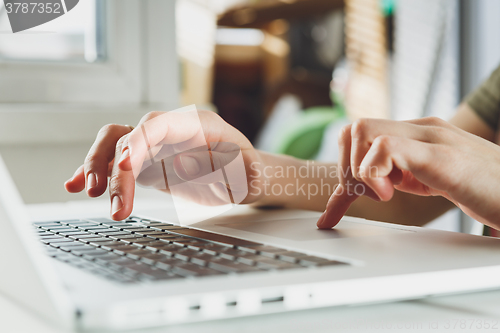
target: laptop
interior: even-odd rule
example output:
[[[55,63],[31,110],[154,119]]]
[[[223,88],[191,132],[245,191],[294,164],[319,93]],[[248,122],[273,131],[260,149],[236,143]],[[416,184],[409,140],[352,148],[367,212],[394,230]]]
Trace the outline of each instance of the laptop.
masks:
[[[104,329],[109,330],[134,329],[197,321],[255,315],[321,307],[372,303],[420,298],[436,295],[500,288],[500,240],[491,238],[344,217],[334,230],[316,230],[316,218],[280,218],[275,216],[266,221],[256,222],[247,217],[221,216],[187,226],[145,216],[134,216],[122,221],[113,221],[105,217],[71,219],[33,222],[29,219],[20,196],[0,157],[0,261],[3,273],[0,277],[0,293],[59,325],[80,330]]]

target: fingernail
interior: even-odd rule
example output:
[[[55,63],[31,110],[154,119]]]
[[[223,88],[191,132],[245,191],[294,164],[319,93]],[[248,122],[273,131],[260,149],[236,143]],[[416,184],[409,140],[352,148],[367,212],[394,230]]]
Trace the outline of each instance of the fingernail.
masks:
[[[128,149],[125,149],[124,153],[123,151],[121,158],[120,156],[120,161],[118,161],[118,164],[120,164],[127,159],[127,156],[128,158],[130,154]]]
[[[123,206],[122,201],[118,195],[115,195],[112,200],[112,215],[116,214],[117,212],[121,210]]]
[[[87,191],[88,191],[97,186],[97,179],[95,174],[93,173],[89,173],[87,177]]]
[[[326,217],[326,209],[325,211],[320,217],[317,222],[317,227],[321,228],[323,224]]]
[[[192,157],[188,156],[180,156],[180,160],[181,164],[184,169],[185,173],[190,176],[194,176],[198,174],[200,171],[200,167],[196,159]]]

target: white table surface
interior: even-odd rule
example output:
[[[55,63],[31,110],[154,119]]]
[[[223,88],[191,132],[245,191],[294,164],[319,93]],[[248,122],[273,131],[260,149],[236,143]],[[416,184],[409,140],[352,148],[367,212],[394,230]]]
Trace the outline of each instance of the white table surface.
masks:
[[[334,307],[241,318],[180,325],[140,331],[141,332],[216,332],[220,333],[231,332],[243,333],[248,332],[375,332],[387,331],[392,332],[481,332],[500,331],[500,290],[436,297],[418,300],[347,307]],[[16,332],[44,333],[67,332],[48,323],[0,295],[0,332],[5,333]],[[81,216],[106,216],[109,202],[102,200],[91,201],[56,204],[30,205],[28,209],[33,218],[39,220],[58,216],[59,218]],[[292,215],[314,216],[319,214],[308,212],[274,211],[259,212],[240,206],[227,213],[239,216],[243,219],[249,218],[262,220],[267,219],[281,218]],[[157,206],[162,203],[157,200],[147,200],[142,202],[136,202],[136,213],[149,215],[161,218],[163,213]]]

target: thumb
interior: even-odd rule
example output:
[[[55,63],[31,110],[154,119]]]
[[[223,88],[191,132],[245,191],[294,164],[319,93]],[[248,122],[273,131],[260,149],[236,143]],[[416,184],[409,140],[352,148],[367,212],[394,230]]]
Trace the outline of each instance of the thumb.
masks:
[[[343,186],[339,184],[330,198],[327,204],[326,209],[322,216],[319,219],[316,226],[320,229],[329,229],[337,225],[338,223],[345,214],[350,206],[359,196],[354,193],[349,193]]]

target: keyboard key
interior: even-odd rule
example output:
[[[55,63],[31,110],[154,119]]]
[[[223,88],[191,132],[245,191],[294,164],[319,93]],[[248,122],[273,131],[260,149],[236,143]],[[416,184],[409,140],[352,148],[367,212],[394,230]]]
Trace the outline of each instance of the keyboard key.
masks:
[[[170,270],[174,267],[178,265],[180,265],[184,263],[185,262],[181,260],[176,258],[163,258],[165,259],[161,259],[157,260],[155,266],[161,269],[166,270]]]
[[[337,265],[348,265],[347,263],[343,262],[336,261],[332,260],[330,260],[330,261],[317,264],[316,267],[332,266]]]
[[[135,239],[141,239],[145,237],[140,235],[134,234],[129,234],[131,233],[124,235],[115,236],[116,238],[120,238],[120,239],[129,241],[130,242]]]
[[[156,238],[158,236],[167,236],[168,234],[162,231],[154,230],[147,230],[149,231],[140,232],[136,232],[136,234],[143,235],[147,235],[145,236]]]
[[[71,254],[66,252],[55,250],[57,252],[52,256],[55,257],[57,259],[64,261],[64,260],[68,260],[73,259],[74,256]]]
[[[211,261],[215,258],[215,256],[207,253],[202,252],[198,252],[197,254],[191,256],[190,261],[198,265],[202,266],[206,266]]]
[[[173,272],[180,275],[188,277],[189,276],[202,276],[217,275],[224,274],[223,272],[213,269],[205,267],[190,263],[183,263],[178,265],[177,265],[172,268],[172,272]]]
[[[47,239],[41,239],[41,242],[48,245],[51,241],[54,241],[58,239],[53,238],[49,238]]]
[[[204,248],[205,248],[207,244],[209,244],[211,243],[199,240],[194,240],[186,244],[186,246],[193,249],[200,251]]]
[[[48,240],[65,239],[69,239],[64,237],[64,236],[52,234],[53,235],[48,235],[40,237],[40,239],[41,241]]]
[[[36,222],[32,224],[35,226],[40,226],[38,227],[47,226],[54,226],[61,225],[60,223],[52,221],[48,221],[46,222]]]
[[[109,252],[104,250],[99,249],[96,249],[92,250],[87,250],[83,252],[76,251],[72,250],[71,252],[76,254],[80,253],[83,255],[84,259],[91,260],[92,260],[97,257],[105,255],[109,255]]]
[[[89,243],[90,245],[103,248],[104,249],[109,251],[112,250],[111,247],[116,246],[114,247],[119,246],[128,245],[128,243],[113,240],[104,238],[101,240],[97,241],[93,241]]]
[[[59,248],[60,250],[69,252],[74,255],[77,256],[82,256],[84,252],[93,250],[93,248],[89,248],[82,246],[78,247],[74,246],[76,247],[61,247]]]
[[[63,236],[68,236],[81,235],[85,235],[87,234],[83,231],[79,230],[73,230],[75,231],[71,231],[59,232],[57,233]]]
[[[124,235],[108,235],[107,238],[113,240],[119,241],[123,241],[129,243],[131,243],[131,240],[129,240],[129,237],[134,235],[130,234],[126,234]],[[100,235],[98,236],[102,236],[104,235]],[[134,239],[136,238],[131,238]]]
[[[121,269],[126,266],[135,264],[136,262],[136,261],[129,258],[123,257],[119,258],[121,259],[107,261],[108,266],[109,266],[114,269]]]
[[[151,231],[155,231],[145,227],[130,226],[132,227],[126,227],[122,228],[122,230],[134,233],[146,232]]]
[[[260,247],[256,247],[258,254],[272,258],[276,258],[279,253],[289,252],[287,250],[271,246],[258,246]]]
[[[82,238],[76,238],[82,242],[87,243],[102,242],[109,242],[110,240],[111,239],[100,237],[95,237],[95,234],[93,238],[84,237]]]
[[[113,222],[115,223],[103,223],[104,226],[107,226],[119,229],[131,227],[135,226],[133,224],[127,223]]]
[[[136,262],[133,264],[128,265],[123,268],[123,273],[126,275],[130,276],[134,276],[140,274],[146,275],[152,277],[159,277],[168,275],[168,272],[166,272],[156,267],[153,267],[140,262]]]
[[[157,261],[161,260],[165,260],[170,258],[169,256],[162,254],[157,253],[154,253],[150,254],[141,256],[140,261],[145,263],[149,265],[155,265]]]
[[[209,243],[202,247],[203,251],[203,252],[214,255],[218,254],[220,252],[224,251],[229,248],[233,248],[227,246],[211,243]]]
[[[122,242],[118,241],[112,241],[108,243],[101,243],[100,246],[102,248],[110,251],[115,249],[116,248],[122,247],[124,246],[128,246],[127,243]]]
[[[115,260],[122,259],[123,257],[119,255],[111,253],[108,252],[108,254],[99,256],[92,259],[96,262],[100,264],[107,264],[110,262]]]
[[[175,257],[184,261],[189,261],[191,256],[195,255],[199,253],[199,251],[187,248],[182,248],[184,249],[181,249],[174,254]]]
[[[143,238],[135,239],[132,241],[130,241],[134,244],[137,244],[143,246],[145,246],[145,244],[148,244],[152,242],[155,242],[156,240],[152,238],[142,237]]]
[[[44,230],[38,230],[40,231],[36,234],[40,237],[55,236],[55,234]]]
[[[93,224],[88,224],[88,225],[80,227],[81,229],[90,230],[101,230],[103,231],[110,230],[110,227],[101,225]]]
[[[130,258],[134,260],[139,260],[142,256],[146,256],[154,253],[151,252],[151,251],[143,249],[137,249],[134,251],[126,252],[126,257]]]
[[[174,224],[172,223],[168,223],[156,221],[150,220],[144,220],[140,219],[141,223],[143,220],[144,222],[145,223],[149,225],[167,225],[174,226]]]
[[[261,271],[256,267],[246,265],[242,263],[236,262],[223,258],[216,257],[211,261],[209,262],[208,267],[223,272],[229,273],[233,272],[235,273],[246,272]]]
[[[330,260],[318,257],[312,256],[306,256],[301,258],[300,259],[299,264],[305,266],[315,266],[329,262]]]
[[[83,230],[77,229],[72,229],[71,231],[63,232],[62,232],[57,233],[65,236],[74,235],[88,235],[89,233]]]
[[[167,280],[178,279],[183,278],[183,277],[176,274],[169,272],[159,271],[154,274],[155,275],[145,274],[141,274],[137,276],[137,280],[138,279],[145,282],[152,281],[162,281]]]
[[[112,220],[108,218],[93,218],[89,219],[84,219],[87,221],[98,223],[98,224],[103,223],[120,223],[122,222]]]
[[[65,220],[59,221],[59,223],[64,224],[79,223],[84,222],[83,220],[77,219],[73,219],[71,220]]]
[[[141,244],[144,246],[148,249],[153,251],[157,251],[161,248],[170,245],[167,243],[162,241],[156,240],[154,240],[150,242],[145,244]]]
[[[236,260],[239,262],[249,265],[255,265],[257,261],[258,262],[261,261],[265,261],[270,258],[264,256],[248,253],[248,255],[240,257],[239,256]]]
[[[72,234],[67,237],[69,237],[75,239],[92,238],[98,237],[97,235],[93,235],[83,230],[76,234]]]
[[[287,251],[289,252],[283,252],[278,254],[278,258],[281,260],[286,261],[291,263],[295,263],[299,261],[300,258],[307,257],[307,255],[306,254],[292,251]]]
[[[219,256],[230,260],[236,260],[238,257],[253,256],[253,254],[243,251],[233,248],[225,248],[227,249],[223,249],[219,252]]]
[[[52,238],[47,240],[49,244],[61,243],[62,246],[62,243],[72,243],[76,242],[72,239],[66,238]],[[45,240],[43,240],[41,241],[45,243]]]
[[[75,245],[81,246],[82,244],[82,243],[68,239],[68,241],[66,242],[62,242],[58,240],[53,242],[50,242],[49,245],[55,248],[59,248],[62,246],[68,246]]]
[[[184,248],[182,247],[174,244],[170,244],[161,248],[158,248],[160,253],[172,256],[177,252],[182,249]]]
[[[170,234],[166,234],[164,235],[159,235],[155,236],[155,238],[166,241],[181,240],[185,240],[189,238],[178,235]],[[192,240],[191,238],[190,240]]]
[[[69,252],[75,250],[82,250],[87,249],[94,250],[95,248],[95,247],[78,242],[76,242],[72,244],[61,244],[61,246],[59,247],[61,250]]]
[[[129,252],[135,251],[139,249],[141,249],[136,246],[130,245],[122,245],[124,246],[115,247],[113,248],[113,252],[120,255],[125,255]]]
[[[69,226],[81,229],[85,229],[91,227],[103,227],[95,223],[87,222],[80,222],[78,223],[74,223],[68,224]]]
[[[98,234],[100,235],[112,237],[110,236],[123,236],[130,235],[130,233],[122,231],[105,231],[103,232],[99,232]]]
[[[188,238],[184,238],[186,239],[171,240],[172,243],[183,247],[186,247],[193,242],[193,240]]]
[[[66,227],[62,227],[60,228],[50,228],[49,231],[50,231],[57,234],[61,234],[61,233],[74,231],[77,229],[70,229]]]
[[[49,230],[51,228],[67,228],[67,226],[64,226],[60,224],[47,224],[39,226],[41,229],[45,230]]]
[[[260,260],[256,262],[256,266],[260,268],[268,270],[273,269],[285,269],[298,268],[302,268],[302,266],[290,263],[269,258],[266,259],[268,260]]]

